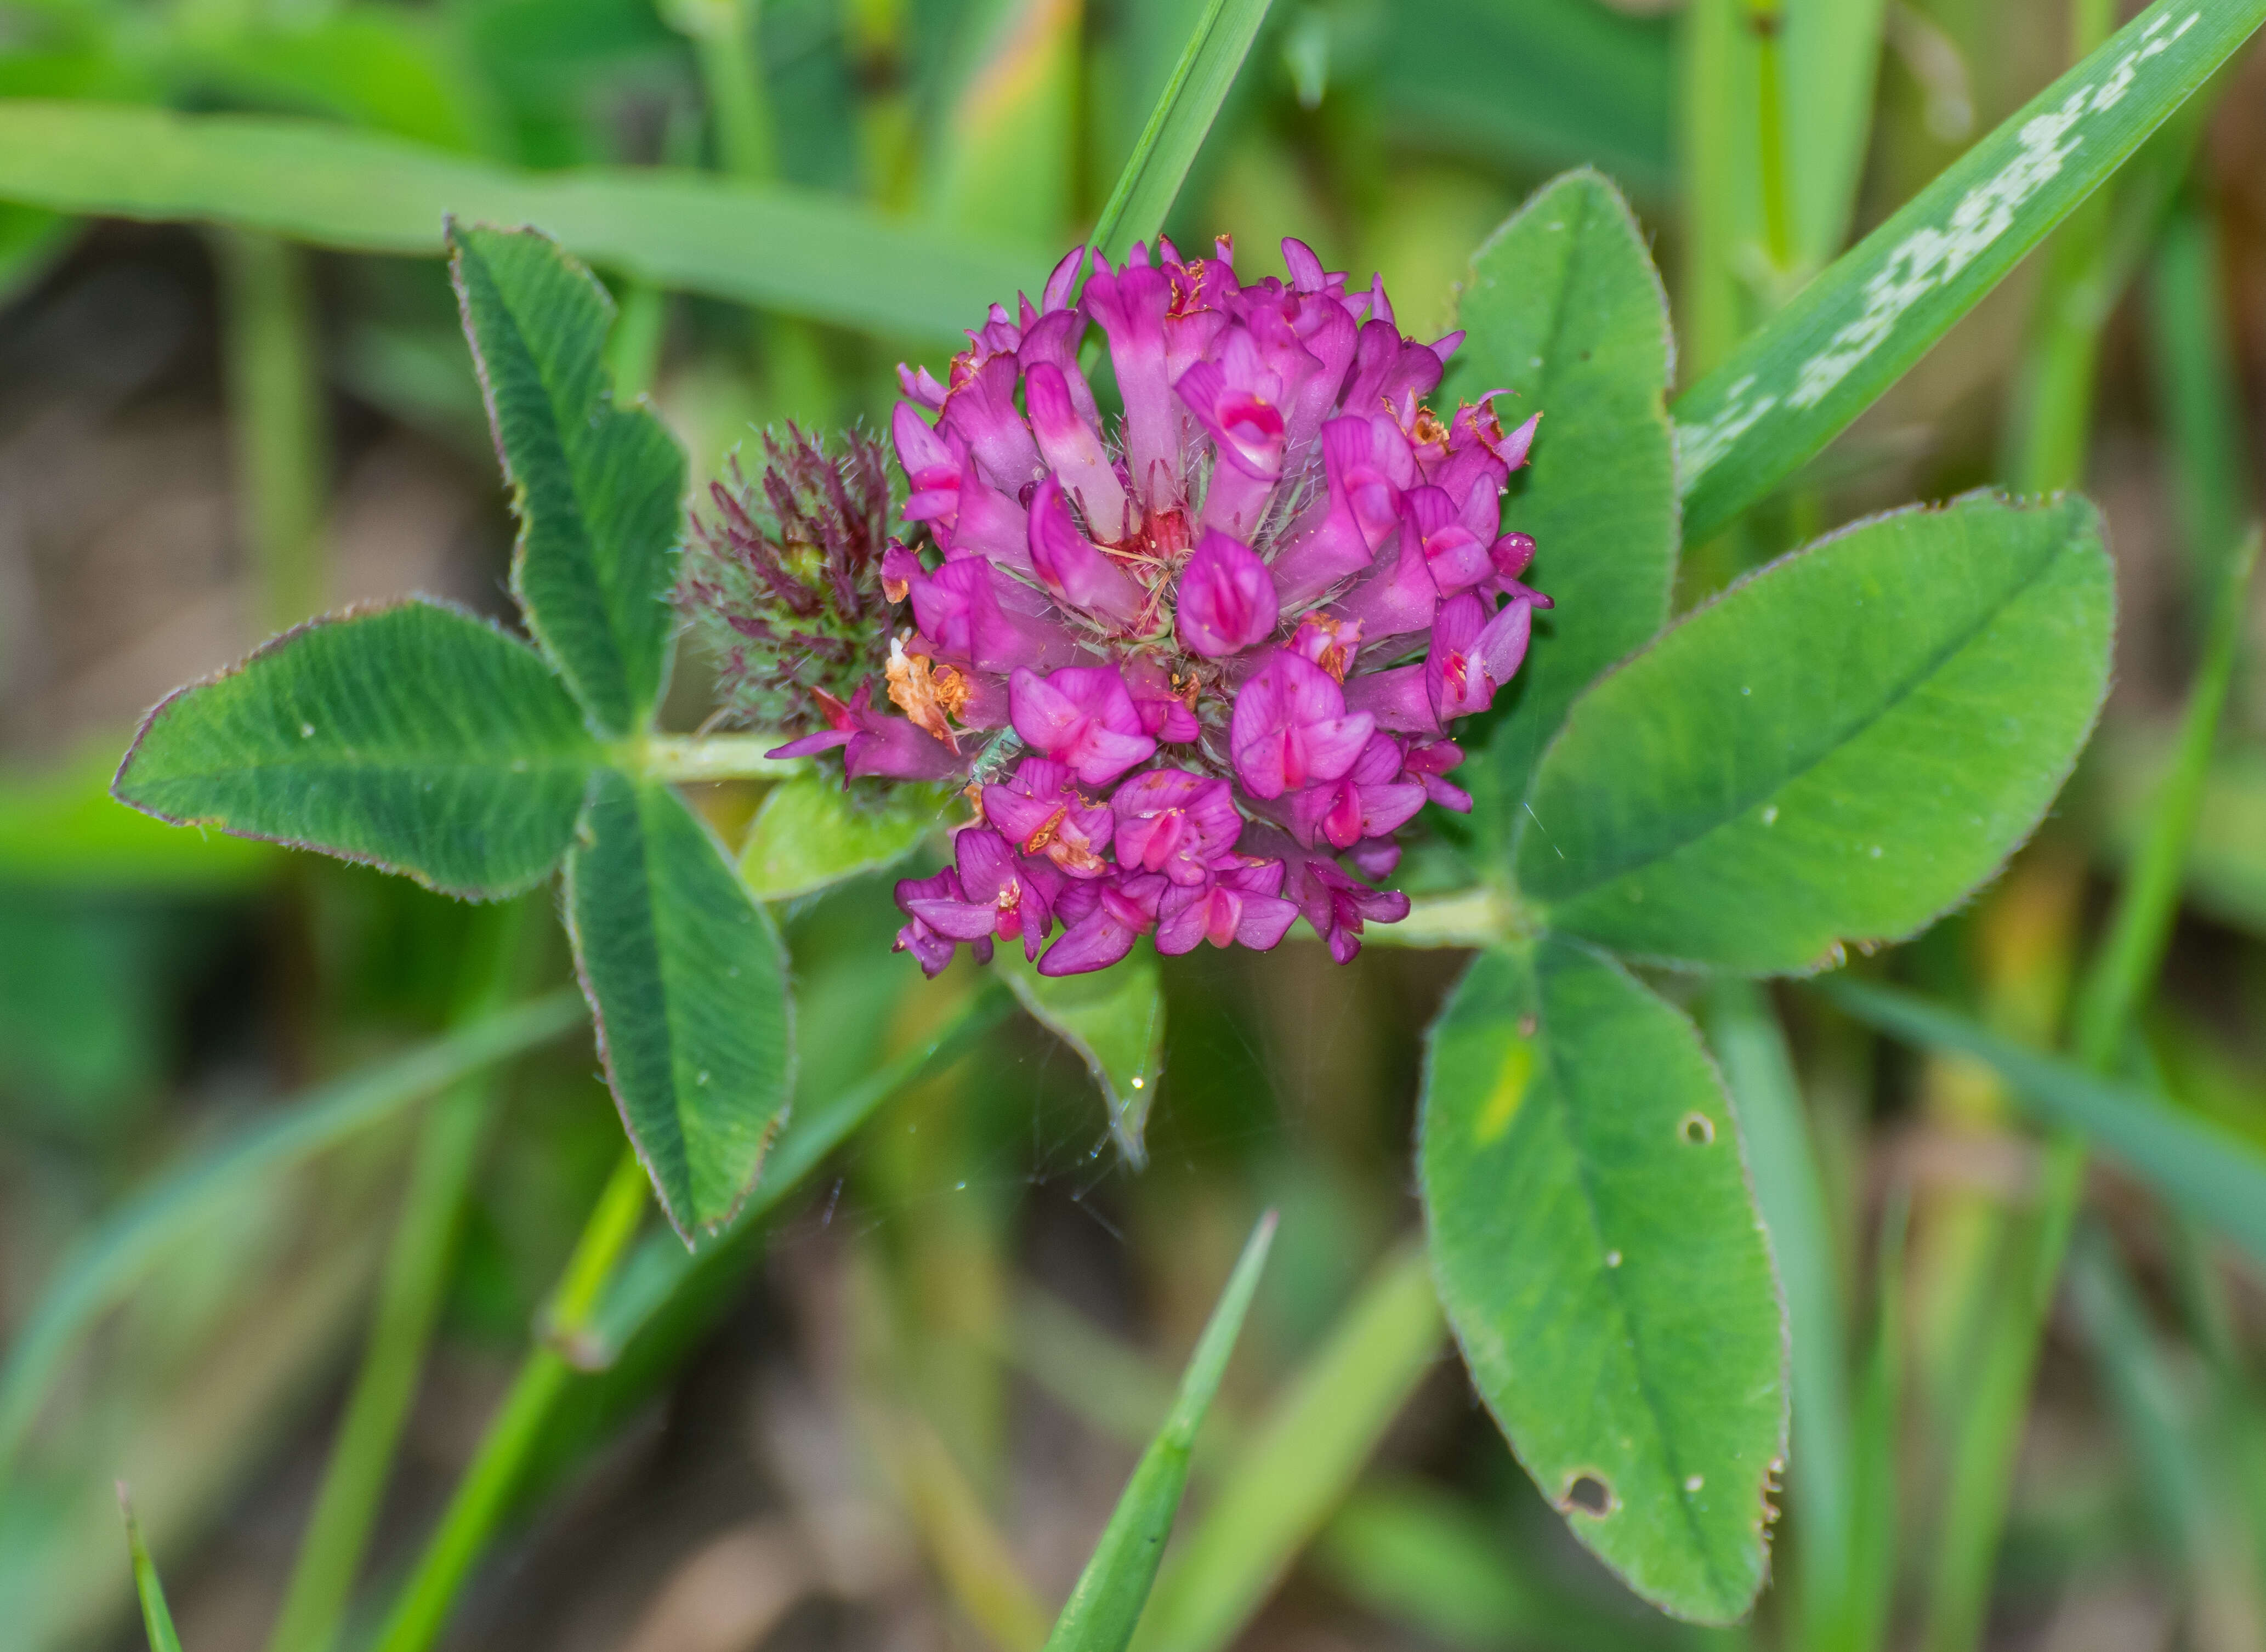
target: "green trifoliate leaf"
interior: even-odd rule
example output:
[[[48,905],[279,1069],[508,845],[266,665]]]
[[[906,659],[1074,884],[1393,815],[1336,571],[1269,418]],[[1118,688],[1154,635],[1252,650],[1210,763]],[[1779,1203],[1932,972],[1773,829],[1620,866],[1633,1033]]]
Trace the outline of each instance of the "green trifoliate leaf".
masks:
[[[2027,508],[1975,494],[1941,508],[1906,510],[1863,523],[1771,565],[1680,622],[1578,702],[1536,774],[1515,856],[1520,888],[1559,927],[1632,954],[1764,973],[1802,971],[1831,961],[1842,943],[1891,940],[1911,934],[1977,888],[2033,830],[2070,770],[2097,715],[2108,679],[2114,606],[2111,573],[2094,508],[2079,498]]]
[[[740,870],[749,888],[763,900],[780,900],[811,893],[858,874],[888,866],[904,858],[944,822],[951,793],[946,788],[912,784],[889,786],[876,798],[849,790],[830,774],[793,776],[774,786],[757,813],[741,854]]]
[[[471,615],[426,601],[315,620],[280,637],[233,669],[177,691],[151,712],[113,785],[119,800],[160,818],[309,848],[406,874],[448,894],[492,899],[524,888],[547,874],[566,851],[597,749],[559,680],[536,652]]]
[[[616,405],[603,356],[614,306],[591,274],[538,233],[450,225],[452,267],[501,457],[522,523],[512,581],[533,632],[557,662],[596,730],[619,737],[645,726],[663,687],[672,624],[670,605],[685,484],[683,455],[649,410]]]
[[[1664,401],[1672,350],[1665,297],[1641,229],[1612,184],[1595,172],[1575,172],[1541,189],[1479,250],[1461,301],[1459,320],[1470,334],[1456,357],[1452,392],[1464,397],[1503,388],[1494,406],[1506,428],[1540,413],[1530,468],[1514,478],[1502,525],[1536,539],[1531,582],[1557,603],[1535,617],[1532,645],[1485,740],[1485,749],[1455,777],[1472,789],[1496,842],[1507,841],[1533,764],[1578,693],[1607,668],[1648,641],[1666,621],[1678,545],[1673,451]]]
[[[1644,1597],[1680,1617],[1726,1622],[1745,1612],[1766,1575],[1767,1491],[1783,1451],[1787,1419],[1780,1300],[1729,1105],[1693,1027],[1614,963],[1564,942],[1546,941],[1534,953],[1494,950],[1480,955],[1431,1031],[1419,1139],[1422,1193],[1439,1294],[1479,1389],[1526,1468],[1579,1537]]]
[[[1122,1151],[1136,1167],[1145,1162],[1144,1132],[1162,1066],[1166,1003],[1157,954],[1144,944],[1120,963],[1090,973],[1057,977],[1042,976],[1026,959],[1020,940],[1002,939],[996,944],[995,963],[1027,1011],[1083,1058],[1104,1094],[1113,1133]]]
[[[605,1068],[624,1119],[671,1221],[683,1235],[727,1220],[752,1185],[791,1096],[793,1059],[785,951],[769,915],[748,893],[710,831],[673,790],[604,770],[597,776],[567,864],[566,910],[584,989],[596,1013]]]

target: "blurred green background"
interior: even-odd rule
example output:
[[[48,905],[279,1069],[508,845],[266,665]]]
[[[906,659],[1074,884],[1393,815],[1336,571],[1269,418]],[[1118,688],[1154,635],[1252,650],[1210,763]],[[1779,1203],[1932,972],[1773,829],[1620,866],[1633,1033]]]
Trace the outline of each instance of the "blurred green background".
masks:
[[[898,227],[883,268],[826,250],[869,286],[917,295],[929,251],[1033,287],[1092,222],[1202,8],[1194,0],[0,0],[0,111],[87,117],[40,149],[33,122],[0,155],[0,1338],[20,1367],[28,1331],[82,1282],[84,1331],[25,1395],[0,1394],[0,1645],[85,1648],[139,1643],[111,1481],[129,1479],[193,1652],[266,1646],[370,1320],[404,1192],[428,1147],[414,1107],[373,1106],[362,1123],[285,1141],[316,1088],[400,1056],[462,1017],[497,978],[532,996],[567,978],[563,942],[538,922],[459,906],[374,874],[128,815],[103,789],[137,717],[282,624],[413,588],[500,615],[511,536],[477,391],[439,259],[340,248],[396,245],[394,191],[439,165],[488,179],[559,172],[588,238],[713,272],[681,283],[592,254],[616,289],[622,381],[647,389],[705,477],[754,424],[879,425],[902,358],[941,371],[954,341],[827,294],[749,309],[766,269],[803,259],[768,243],[742,261],[691,196],[640,206],[647,181],[724,173],[799,207],[830,198]],[[1948,1652],[1937,1537],[1976,1363],[2010,1312],[2009,1236],[2036,1181],[2036,1141],[1985,1070],[1911,1056],[1794,989],[1779,999],[1824,1189],[1819,1268],[1847,1327],[1844,1362],[1861,1507],[1881,1525],[1876,1597],[1847,1626],[1804,1615],[1799,1471],[1780,1583],[1748,1631],[1688,1631],[1632,1602],[1564,1533],[1473,1399],[1436,1321],[1406,1298],[1417,1038],[1458,966],[1456,954],[1372,948],[1337,969],[1312,944],[1169,961],[1166,1071],[1150,1125],[1151,1163],[1121,1163],[1082,1064],[1020,1017],[998,1023],[902,1092],[758,1236],[692,1275],[603,1371],[569,1378],[448,1646],[732,1652],[755,1648],[1036,1647],[1259,1210],[1283,1213],[1246,1346],[1198,1456],[1197,1502],[1243,1523],[1192,1539],[1246,1556],[1212,1644],[1309,1648],[1919,1645]],[[1780,105],[1795,159],[1791,224],[1763,223],[1752,143],[1757,12],[1748,0],[1278,0],[1171,220],[1184,245],[1232,232],[1246,276],[1280,266],[1276,238],[1310,240],[1331,267],[1382,272],[1408,330],[1453,325],[1454,289],[1473,248],[1556,170],[1592,164],[1634,203],[1668,276],[1686,384],[1790,292],[2066,66],[2109,9],[2096,0],[1788,0]],[[2073,223],[1793,485],[1686,562],[1686,598],[1826,528],[1911,499],[2050,471],[2040,444],[2075,442],[2072,460],[2106,508],[2123,590],[2116,689],[2105,727],[2062,808],[1993,888],[1875,967],[2032,1042],[2058,1029],[2119,857],[2187,691],[2203,588],[2254,505],[2266,390],[2266,57],[2254,48],[2151,147],[2097,210]],[[2138,1184],[2100,1169],[2009,1486],[2005,1542],[1984,1555],[1991,1611],[1968,1643],[2048,1649],[2266,1647],[2266,1293],[2255,1268],[2165,1212]],[[466,1465],[619,1150],[584,1033],[574,1032],[457,1093],[480,1146],[364,1573],[338,1645],[362,1646]],[[2168,1093],[2266,1145],[2266,638],[2256,607],[2148,1044]],[[964,965],[932,986],[885,947],[896,922],[885,877],[791,909],[808,1106],[913,1049],[976,989]],[[92,198],[172,190],[186,164],[136,110],[285,115],[293,145],[354,136],[324,230],[273,235],[257,168],[180,186],[208,204],[84,219],[16,202],[82,164]],[[760,793],[721,786],[699,800],[728,837]],[[679,669],[676,726],[707,713],[696,660]]]

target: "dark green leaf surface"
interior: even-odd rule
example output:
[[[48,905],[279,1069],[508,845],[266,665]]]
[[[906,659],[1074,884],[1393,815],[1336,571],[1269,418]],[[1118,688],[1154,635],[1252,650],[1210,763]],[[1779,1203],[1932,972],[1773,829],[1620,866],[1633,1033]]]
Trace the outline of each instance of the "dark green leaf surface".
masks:
[[[1529,470],[1515,480],[1503,525],[1533,535],[1539,547],[1531,580],[1559,605],[1536,616],[1532,644],[1480,757],[1457,777],[1484,800],[1498,841],[1507,841],[1532,765],[1578,693],[1604,670],[1650,640],[1666,620],[1678,549],[1673,450],[1664,403],[1672,350],[1665,297],[1640,228],[1612,183],[1592,172],[1561,177],[1533,197],[1480,249],[1462,298],[1458,319],[1470,334],[1456,358],[1455,393],[1510,389],[1495,406],[1506,424],[1542,414]]]
[[[2108,683],[2113,585],[2094,509],[2080,499],[2026,508],[1975,494],[1941,509],[1910,509],[1861,524],[1773,564],[1680,622],[1578,703],[1537,774],[1516,856],[1521,890],[1548,910],[1551,925],[1633,954],[1762,972],[1797,972],[1829,962],[1841,942],[1896,939],[1913,932],[1987,879],[2042,818],[2090,730]]]
[[[1799,468],[1884,391],[2108,176],[2266,19],[2266,0],[2160,0],[1968,151],[1885,223],[1830,268],[1676,403],[1679,479],[1685,499],[1687,537],[1696,543],[1712,535]]]
[[[811,893],[860,874],[887,866],[905,857],[942,823],[949,794],[934,786],[892,785],[882,798],[870,800],[852,793],[830,775],[813,773],[791,777],[774,786],[759,808],[742,851],[740,870],[749,888],[762,900],[780,900]]]
[[[785,950],[767,913],[747,892],[708,830],[671,789],[602,771],[593,784],[588,812],[567,863],[566,910],[585,991],[596,1012],[605,1070],[627,1128],[672,1223],[684,1234],[728,1220],[753,1183],[791,1096],[793,1054]]]
[[[670,289],[705,293],[892,335],[949,340],[992,302],[1044,279],[1048,252],[973,243],[928,224],[901,224],[862,205],[809,190],[749,185],[676,168],[585,168],[539,173],[483,164],[434,149],[318,121],[262,115],[187,115],[158,109],[32,99],[0,99],[0,199],[81,215],[224,223],[346,251],[435,255],[443,252],[442,220],[540,224],[580,257]]]
[[[1585,1542],[1645,1598],[1681,1617],[1721,1623],[1744,1613],[1765,1576],[1766,1494],[1784,1449],[1787,1418],[1782,1312],[1765,1239],[1750,1193],[1729,1106],[1691,1023],[1613,963],[1563,942],[1545,942],[1532,955],[1499,949],[1480,955],[1431,1032],[1419,1148],[1423,1197],[1439,1293],[1478,1387],[1528,1471]]]
[[[647,721],[664,680],[673,616],[668,599],[673,582],[685,479],[683,455],[648,408],[615,406],[603,357],[614,306],[593,276],[537,232],[451,226],[452,264],[467,333],[474,347],[497,446],[522,525],[512,578],[531,629],[552,655],[598,730],[617,736],[635,733]]]
[[[1142,946],[1124,961],[1107,969],[1062,977],[1043,976],[1026,961],[1019,943],[1002,943],[995,954],[995,963],[1027,1010],[1085,1060],[1107,1102],[1112,1131],[1127,1159],[1137,1167],[1145,1161],[1144,1132],[1162,1064],[1166,1005],[1156,954]]]
[[[399,872],[450,894],[491,899],[527,887],[545,874],[566,851],[596,749],[559,679],[534,651],[472,616],[428,602],[322,618],[286,633],[225,673],[177,691],[151,712],[113,785],[119,800],[162,819],[303,846]]]

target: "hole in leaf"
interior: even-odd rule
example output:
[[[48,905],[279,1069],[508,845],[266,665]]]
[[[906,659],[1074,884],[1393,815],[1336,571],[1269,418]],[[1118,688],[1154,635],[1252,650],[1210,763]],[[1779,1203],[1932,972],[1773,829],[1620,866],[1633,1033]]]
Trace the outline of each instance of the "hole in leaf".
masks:
[[[1594,1474],[1580,1473],[1568,1481],[1562,1502],[1568,1509],[1598,1517],[1606,1514],[1612,1507],[1613,1500],[1611,1489],[1604,1480]]]
[[[1685,1115],[1678,1129],[1684,1140],[1695,1145],[1705,1145],[1712,1143],[1714,1134],[1714,1128],[1712,1121],[1703,1114],[1693,1112]]]

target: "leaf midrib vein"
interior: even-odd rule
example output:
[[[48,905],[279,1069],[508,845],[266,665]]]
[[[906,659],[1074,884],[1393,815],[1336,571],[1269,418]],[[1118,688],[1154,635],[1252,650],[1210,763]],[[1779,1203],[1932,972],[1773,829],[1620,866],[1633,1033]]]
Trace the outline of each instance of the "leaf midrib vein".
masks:
[[[2064,553],[2058,549],[2045,558],[2030,575],[2014,587],[1977,621],[1938,651],[1842,735],[1778,775],[1766,786],[1690,833],[1597,874],[1590,881],[1553,895],[1550,904],[1561,906],[1588,898],[1618,880],[1632,876],[1681,854],[1739,821],[1751,808],[1789,786],[1861,738],[1867,732],[1892,713],[1958,654],[1965,651],[1999,618],[2055,569]]]

